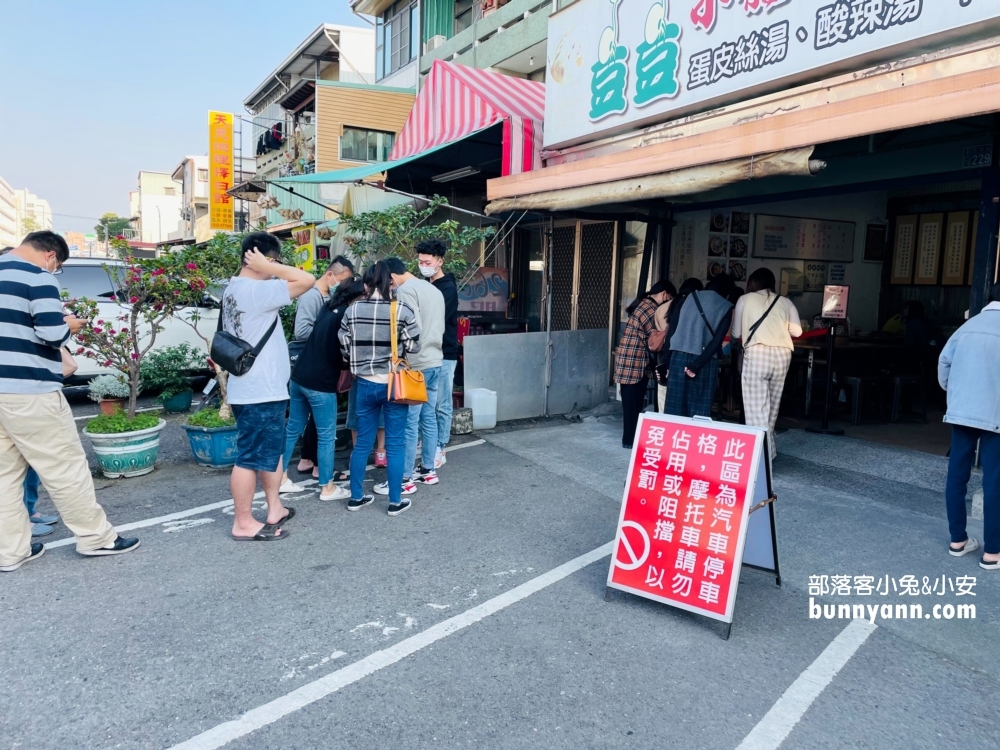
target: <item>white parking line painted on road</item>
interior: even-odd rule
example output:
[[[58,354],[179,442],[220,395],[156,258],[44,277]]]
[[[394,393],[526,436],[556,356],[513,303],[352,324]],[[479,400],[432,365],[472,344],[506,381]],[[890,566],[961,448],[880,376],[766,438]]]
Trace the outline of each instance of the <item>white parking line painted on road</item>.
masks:
[[[613,541],[597,548],[481,604],[339,670],[322,677],[270,702],[249,711],[236,720],[221,724],[189,740],[174,746],[171,750],[214,750],[268,725],[413,654],[446,637],[488,617],[569,576],[596,561],[608,556],[613,549]]]
[[[162,524],[232,506],[233,499],[226,500],[201,506],[191,509],[127,524],[116,526],[118,533]],[[68,538],[44,544],[49,549],[65,546],[75,543],[75,537]],[[316,480],[303,480],[299,486],[308,486],[316,483]],[[255,500],[264,498],[264,492],[259,492],[254,495]],[[283,500],[290,496],[285,495]]]
[[[864,619],[851,620],[847,626],[826,648],[816,659],[792,684],[737,748],[737,750],[774,750],[780,746],[811,705],[878,626]]]
[[[191,509],[115,527],[118,532],[128,531],[157,525],[225,508],[232,505],[233,499],[227,500],[196,507]],[[71,537],[44,544],[47,549],[52,549],[73,544],[76,540]],[[447,447],[446,452],[485,444],[484,439]],[[307,487],[317,484],[317,479],[308,479],[296,482],[303,487]],[[264,498],[264,492],[259,492],[254,495],[255,500]],[[366,470],[373,470],[375,466],[368,466]],[[282,499],[290,497],[286,495]]]

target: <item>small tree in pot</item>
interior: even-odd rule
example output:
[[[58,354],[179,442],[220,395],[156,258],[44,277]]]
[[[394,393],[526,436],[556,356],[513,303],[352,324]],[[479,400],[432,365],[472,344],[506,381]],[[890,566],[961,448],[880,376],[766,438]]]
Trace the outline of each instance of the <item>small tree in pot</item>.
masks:
[[[113,320],[104,320],[95,302],[86,298],[69,299],[66,306],[79,317],[90,319],[91,323],[74,336],[81,345],[76,352],[124,375],[130,383],[127,416],[130,421],[136,417],[136,400],[139,393],[142,362],[153,348],[164,321],[189,303],[191,292],[196,289],[202,294],[208,283],[195,263],[186,264],[184,275],[177,275],[174,265],[161,263],[159,259],[138,259],[127,257],[123,276],[119,277],[115,269],[105,266],[120,302],[129,308]],[[116,238],[111,244],[122,253],[128,248],[127,242]]]

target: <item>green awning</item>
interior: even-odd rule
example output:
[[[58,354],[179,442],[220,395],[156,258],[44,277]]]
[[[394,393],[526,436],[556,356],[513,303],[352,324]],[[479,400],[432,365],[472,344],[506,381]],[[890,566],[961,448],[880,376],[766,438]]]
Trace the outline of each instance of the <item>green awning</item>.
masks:
[[[422,159],[430,155],[472,138],[490,128],[486,128],[467,135],[461,139],[436,146],[414,155],[396,160],[368,163],[352,168],[310,174],[276,178],[268,181],[282,184],[327,183],[354,183],[367,178]]]

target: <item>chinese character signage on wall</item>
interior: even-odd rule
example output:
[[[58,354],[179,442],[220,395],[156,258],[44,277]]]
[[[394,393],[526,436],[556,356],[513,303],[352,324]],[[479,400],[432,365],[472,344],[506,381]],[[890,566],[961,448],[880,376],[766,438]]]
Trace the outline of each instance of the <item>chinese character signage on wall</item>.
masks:
[[[227,193],[234,185],[233,134],[233,114],[209,111],[209,146],[208,150],[209,166],[209,208],[210,226],[211,230],[234,231],[234,216],[233,199]]]
[[[766,258],[829,261],[852,262],[854,254],[855,223],[795,217],[756,215],[753,252],[754,258]],[[821,287],[825,282],[825,267],[822,279],[817,276]]]
[[[458,307],[459,311],[476,312],[507,312],[509,290],[508,273],[507,269],[488,267],[479,268],[468,282],[458,290]]]
[[[766,461],[764,432],[748,427],[655,414],[643,414],[638,428],[607,585],[730,623],[742,563],[758,561],[763,568],[776,570],[770,523],[759,525],[766,537],[763,544],[756,543],[758,560],[743,560],[746,538],[762,461]]]
[[[989,22],[1000,19],[1000,4],[985,0],[579,0],[549,18],[545,146],[555,147],[646,125],[722,102],[748,98],[832,71],[865,66],[884,59],[899,59],[912,50],[943,45],[958,32],[965,34],[988,33]]]

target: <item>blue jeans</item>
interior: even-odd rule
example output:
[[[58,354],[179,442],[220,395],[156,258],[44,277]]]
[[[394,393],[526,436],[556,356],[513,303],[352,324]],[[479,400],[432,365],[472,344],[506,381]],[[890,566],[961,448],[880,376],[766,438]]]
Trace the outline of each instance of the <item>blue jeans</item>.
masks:
[[[458,360],[444,360],[440,369],[438,384],[438,394],[436,411],[438,432],[437,441],[440,448],[448,445],[450,439],[453,411],[453,405],[452,396],[454,388],[454,381]]]
[[[421,468],[434,470],[436,450],[438,446],[438,423],[436,409],[438,397],[438,387],[441,367],[422,370],[424,377],[428,400],[425,404],[411,405],[408,410],[406,433],[404,464],[404,479],[411,477],[415,465],[418,434],[422,442]]]
[[[348,395],[347,416],[345,425],[347,430],[352,431],[357,431],[358,427],[356,405],[356,399],[358,378],[355,377]],[[378,426],[378,429],[384,429],[384,421],[380,414]]]
[[[980,461],[983,468],[984,514],[984,552],[991,554],[1000,553],[1000,434],[960,425],[952,425],[951,449],[946,487],[946,504],[950,535],[953,543],[965,542],[969,537],[966,530],[967,518],[966,495],[975,455],[976,443],[980,444]]]
[[[283,464],[286,472],[291,463],[294,446],[304,431],[311,410],[317,434],[317,450],[319,482],[320,486],[325,486],[332,480],[335,451],[337,412],[337,394],[318,391],[299,386],[294,380],[289,385],[290,405],[288,422],[285,433]]]
[[[23,485],[23,490],[24,500],[29,516],[35,514],[35,508],[38,498],[38,492],[40,480],[38,474],[29,465]]]
[[[388,402],[387,384],[373,382],[360,378],[355,381],[357,385],[355,402],[358,420],[358,439],[351,456],[350,479],[352,499],[363,498],[363,485],[368,459],[374,445],[380,416],[384,418],[385,430],[385,442],[388,462],[387,475],[390,504],[395,505],[401,502],[401,489],[403,477],[407,406]]]

